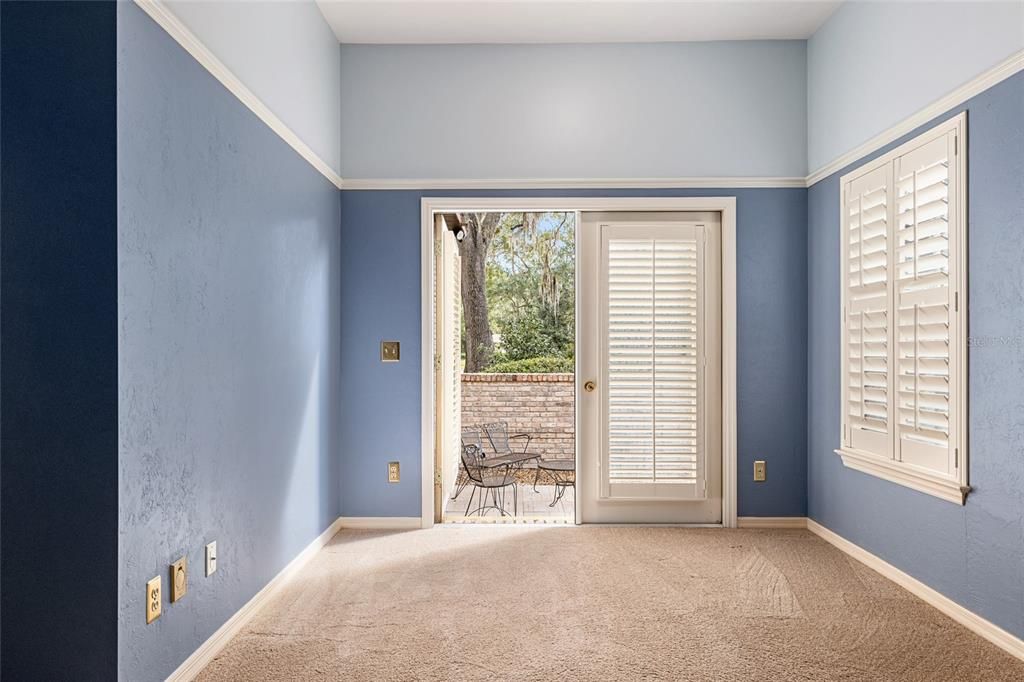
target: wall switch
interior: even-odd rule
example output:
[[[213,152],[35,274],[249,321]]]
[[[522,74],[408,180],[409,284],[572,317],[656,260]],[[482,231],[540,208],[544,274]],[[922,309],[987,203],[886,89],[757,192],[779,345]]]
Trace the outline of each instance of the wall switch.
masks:
[[[381,362],[399,362],[400,358],[400,342],[396,341],[381,341]]]
[[[172,603],[177,601],[184,597],[187,592],[187,557],[183,557],[173,563],[170,568],[171,578],[171,591],[170,600]]]
[[[393,461],[388,463],[388,483],[396,483],[400,481],[400,465],[398,461]]]
[[[212,575],[217,569],[217,545],[216,541],[208,543],[205,547],[205,575],[208,576]]]
[[[162,600],[161,577],[159,576],[153,578],[146,583],[146,623],[148,624],[159,618],[162,612]]]
[[[758,460],[754,462],[754,482],[762,482],[766,480],[766,462],[763,460]]]

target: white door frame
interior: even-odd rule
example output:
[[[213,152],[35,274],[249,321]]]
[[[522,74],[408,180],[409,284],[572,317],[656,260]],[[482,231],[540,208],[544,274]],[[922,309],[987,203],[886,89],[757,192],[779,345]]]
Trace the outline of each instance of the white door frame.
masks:
[[[712,211],[721,213],[722,285],[722,527],[733,528],[737,526],[737,387],[736,349],[737,345],[736,202],[735,196],[717,197],[568,197],[544,198],[512,197],[494,198],[422,197],[421,203],[421,528],[434,526],[435,397],[434,390],[434,317],[432,313],[434,276],[433,239],[434,226],[433,215],[438,212],[549,211]],[[580,504],[576,495],[576,513],[579,520]],[[575,428],[579,429],[579,412],[577,408]]]

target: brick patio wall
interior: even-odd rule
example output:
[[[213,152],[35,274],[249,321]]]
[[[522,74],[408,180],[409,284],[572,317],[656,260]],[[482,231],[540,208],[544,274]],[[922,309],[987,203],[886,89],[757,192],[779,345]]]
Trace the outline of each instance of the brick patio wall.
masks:
[[[540,454],[546,458],[572,458],[574,450],[574,399],[575,377],[571,374],[462,374],[461,390],[463,425],[474,425],[507,420],[511,433],[527,433],[531,435],[530,451]]]

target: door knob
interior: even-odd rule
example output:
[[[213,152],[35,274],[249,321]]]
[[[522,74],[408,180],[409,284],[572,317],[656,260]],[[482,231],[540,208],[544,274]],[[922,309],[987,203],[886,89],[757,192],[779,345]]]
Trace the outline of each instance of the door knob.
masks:
[[[596,383],[592,380],[590,380],[585,382],[584,386],[584,390],[589,393],[594,391],[596,387]]]

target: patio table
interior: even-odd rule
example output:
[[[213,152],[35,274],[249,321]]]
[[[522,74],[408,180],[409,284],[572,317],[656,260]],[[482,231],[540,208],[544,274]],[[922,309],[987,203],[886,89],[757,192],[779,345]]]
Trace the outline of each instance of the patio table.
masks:
[[[554,460],[541,460],[538,464],[539,469],[547,472],[554,479],[555,490],[554,498],[549,507],[554,507],[563,496],[567,487],[575,487],[575,461],[571,459],[556,459]]]
[[[535,459],[539,460],[540,455],[534,453],[522,452],[498,456],[486,457],[478,461],[478,466],[485,468],[495,468],[503,466],[507,466],[511,469],[519,470],[531,459]],[[514,495],[514,503],[513,516],[517,515],[517,506],[518,495]],[[512,485],[518,487],[520,482],[515,478]]]
[[[486,468],[494,468],[500,466],[521,466],[531,459],[539,459],[540,455],[526,452],[515,453],[497,456],[489,456],[479,460],[479,465]]]

